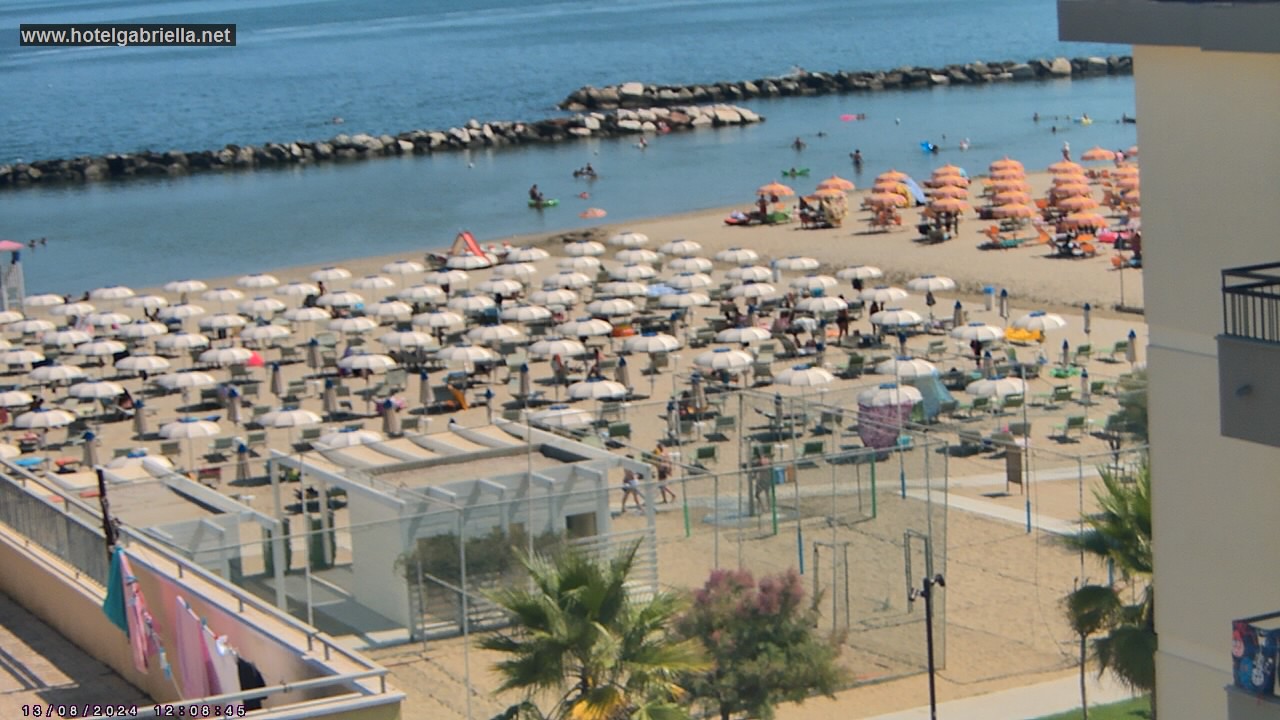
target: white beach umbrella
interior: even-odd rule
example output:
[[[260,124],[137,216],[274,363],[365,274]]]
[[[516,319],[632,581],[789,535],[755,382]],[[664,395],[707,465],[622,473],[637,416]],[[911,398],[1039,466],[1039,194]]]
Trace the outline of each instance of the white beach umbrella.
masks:
[[[44,361],[45,355],[38,351],[28,348],[13,348],[0,352],[0,363],[10,367],[18,367],[25,366]]]
[[[437,331],[443,331],[463,327],[466,320],[458,313],[445,310],[432,312],[415,315],[411,321],[413,326],[427,328]]]
[[[893,383],[887,383],[862,391],[858,396],[858,404],[862,406],[875,407],[913,405],[923,401],[923,394],[916,388],[909,385],[901,385]]]
[[[909,293],[902,289],[894,286],[882,285],[864,289],[860,294],[860,298],[867,303],[875,302],[882,305],[892,302],[897,302],[909,297]]]
[[[246,297],[242,291],[234,288],[224,288],[220,287],[209,290],[201,294],[201,298],[207,302],[216,302],[222,304],[237,301]]]
[[[23,320],[24,318],[23,313],[13,310],[9,310],[5,311],[0,311],[0,326],[7,325]]]
[[[843,309],[847,309],[848,305],[846,301],[838,297],[829,295],[822,295],[808,297],[798,301],[796,305],[797,309],[817,315],[836,313]]]
[[[224,347],[206,350],[200,354],[199,359],[201,363],[223,367],[235,365],[242,365],[248,362],[253,355],[252,351],[242,347]]]
[[[385,437],[380,433],[370,430],[361,429],[357,430],[344,430],[325,433],[313,445],[326,449],[336,449],[354,447],[383,441]]]
[[[576,272],[588,274],[597,274],[601,266],[601,262],[597,257],[589,256],[578,256],[576,257],[568,257],[559,259],[556,264],[557,271],[562,272]]]
[[[74,354],[80,355],[86,357],[97,357],[112,356],[116,354],[125,352],[127,348],[125,344],[115,340],[101,339],[77,345],[74,349]]]
[[[477,314],[489,309],[496,307],[496,303],[493,298],[485,295],[473,295],[469,294],[456,296],[450,299],[447,304],[447,307],[455,311],[467,314]]]
[[[694,241],[683,239],[675,239],[661,245],[658,251],[671,257],[690,257],[698,255],[704,251],[702,245]]]
[[[9,444],[0,443],[0,459],[13,459],[18,457],[23,453],[19,447]]]
[[[433,349],[439,347],[438,341],[430,334],[417,331],[400,331],[383,334],[377,340],[390,350],[425,349]]]
[[[948,277],[935,275],[923,275],[912,279],[907,282],[907,289],[919,293],[946,291],[956,289],[956,284],[954,280]]]
[[[126,356],[115,362],[115,369],[136,373],[145,372],[152,374],[167,371],[170,367],[169,360],[155,355],[143,354]]]
[[[567,308],[575,306],[579,301],[578,295],[572,290],[565,288],[545,289],[532,292],[529,296],[530,303],[550,308]]]
[[[286,305],[276,298],[264,296],[261,296],[246,300],[238,304],[237,308],[239,312],[252,317],[261,317],[268,318],[286,309]]]
[[[380,275],[367,275],[356,279],[350,283],[351,288],[358,290],[373,291],[386,290],[392,288],[397,287],[397,283],[392,279],[388,277]]]
[[[202,306],[188,303],[184,304],[179,304],[161,308],[157,312],[157,317],[162,320],[173,320],[182,321],[194,317],[203,315],[207,312]]]
[[[273,275],[262,273],[256,273],[240,276],[236,281],[237,287],[254,290],[259,290],[276,287],[280,284],[280,280]]]
[[[524,246],[510,250],[504,258],[504,263],[509,264],[533,263],[548,258],[551,254],[543,248],[530,246]]]
[[[500,317],[503,321],[527,323],[534,323],[548,320],[552,317],[552,313],[548,308],[538,305],[520,304],[504,306],[500,312]]]
[[[424,283],[438,286],[442,288],[448,286],[451,291],[455,291],[461,288],[465,288],[470,283],[470,276],[466,271],[458,269],[441,269],[425,273],[423,277]]]
[[[701,369],[711,371],[724,371],[735,372],[743,370],[751,366],[754,362],[754,357],[749,353],[739,350],[728,348],[719,348],[714,350],[701,353],[694,358],[694,365]]]
[[[332,331],[345,335],[357,335],[369,332],[377,328],[378,324],[374,319],[364,316],[352,317],[338,318],[331,320],[328,324],[328,329]]]
[[[315,304],[320,307],[336,307],[340,308],[360,306],[364,304],[364,298],[360,294],[350,291],[336,291],[323,294],[316,298]]]
[[[642,248],[633,248],[616,252],[615,259],[625,264],[653,264],[659,261],[661,257],[658,253]]]
[[[438,304],[446,300],[447,296],[443,289],[435,285],[422,284],[409,287],[396,293],[396,296],[403,301],[425,304]]]
[[[12,343],[8,340],[0,338],[0,350],[4,350],[9,349],[13,347]]]
[[[877,267],[866,265],[848,266],[836,272],[836,278],[847,281],[859,280],[877,279],[883,277],[883,271]]]
[[[1005,337],[1004,329],[999,327],[990,325],[980,322],[974,322],[951,329],[950,335],[955,338],[971,342],[975,340],[985,343],[1000,340]]]
[[[777,375],[774,380],[775,384],[792,387],[811,387],[827,385],[835,381],[835,376],[825,369],[807,364],[803,364],[788,368]]]
[[[898,327],[909,327],[922,324],[925,319],[914,311],[897,308],[891,308],[874,313],[869,320],[874,324],[885,328]]]
[[[201,330],[225,330],[243,327],[247,324],[247,320],[242,316],[236,314],[226,313],[221,313],[212,315],[199,318],[198,325]]]
[[[762,282],[754,282],[732,286],[727,292],[727,296],[735,298],[758,299],[764,299],[772,297],[778,294],[776,289],[773,285]]]
[[[297,408],[282,408],[269,411],[259,416],[258,421],[263,427],[281,429],[303,427],[320,424],[324,420],[316,413],[308,410]]]
[[[584,256],[598,256],[603,255],[606,251],[605,247],[600,243],[593,241],[578,241],[565,244],[562,249],[564,254],[571,257]]]
[[[0,391],[0,407],[10,408],[23,407],[29,406],[34,400],[33,396],[29,393],[19,390],[9,390],[5,391]]]
[[[548,358],[558,355],[564,358],[577,357],[586,354],[586,349],[582,342],[571,339],[553,336],[544,338],[534,342],[529,347],[529,355],[536,357],[544,357]]]
[[[25,335],[52,331],[57,327],[48,320],[36,318],[19,321],[6,325],[4,330]]]
[[[27,412],[17,415],[13,421],[13,427],[19,429],[42,430],[64,427],[72,423],[76,419],[71,413],[60,409],[43,408]]]
[[[838,281],[832,276],[816,274],[807,274],[801,277],[793,279],[789,284],[793,289],[808,291],[808,292],[821,291],[836,287]]]
[[[1027,384],[1019,378],[1006,377],[991,379],[982,379],[969,383],[965,388],[965,392],[974,397],[995,397],[1002,398],[1008,395],[1017,394],[1025,394],[1027,390]]]
[[[462,343],[442,348],[436,353],[436,357],[447,363],[456,365],[460,364],[469,366],[479,363],[493,362],[498,359],[494,352],[482,346]]]
[[[656,276],[656,271],[652,266],[645,264],[627,264],[621,266],[615,267],[608,270],[608,274],[611,279],[629,281],[646,280]]]
[[[604,297],[616,297],[620,298],[639,297],[644,297],[647,293],[647,286],[641,282],[631,281],[611,281],[600,284],[597,288],[597,296]]]
[[[32,380],[41,384],[47,384],[68,383],[86,377],[86,373],[79,366],[59,363],[34,368],[27,376]]]
[[[639,232],[627,231],[623,231],[609,238],[609,244],[616,247],[631,248],[641,247],[649,243],[649,237]]]
[[[288,337],[293,333],[290,329],[282,325],[269,324],[267,325],[258,325],[245,328],[239,335],[243,341],[262,344],[269,344]]]
[[[64,304],[66,301],[64,297],[56,294],[49,293],[25,296],[22,304],[23,308],[31,308],[50,307]]]
[[[110,311],[97,311],[84,317],[83,322],[89,326],[107,328],[124,325],[130,323],[133,318],[126,314],[120,312]]]
[[[615,381],[597,378],[576,382],[570,385],[567,392],[569,398],[576,400],[594,400],[617,399],[625,398],[629,392],[625,386]]]
[[[569,428],[590,425],[594,420],[592,414],[584,410],[575,408],[565,405],[553,405],[533,413],[529,417],[530,422],[537,425],[554,428]]]
[[[574,337],[578,338],[604,336],[612,333],[613,328],[610,323],[602,319],[588,317],[569,321],[556,326],[555,330],[559,334],[566,337]]]
[[[761,342],[769,339],[771,335],[767,329],[756,327],[732,327],[719,331],[714,338],[717,343],[750,344]]]
[[[75,302],[52,306],[49,311],[50,315],[61,317],[83,317],[91,314],[96,311],[96,306],[87,302]]]
[[[108,301],[123,300],[134,296],[135,292],[129,287],[118,285],[95,288],[89,294],[90,300]]]
[[[122,325],[118,332],[118,336],[136,340],[156,337],[167,334],[169,331],[168,326],[162,323],[146,321],[139,321]]]
[[[188,468],[194,467],[194,452],[193,448],[194,440],[201,438],[216,437],[221,431],[220,426],[215,422],[193,418],[183,418],[183,419],[162,425],[159,431],[161,437],[170,440],[187,440]]]
[[[1066,321],[1059,315],[1042,311],[1036,311],[1023,316],[1014,321],[1013,327],[1024,330],[1045,332],[1062,328],[1066,326]]]
[[[174,294],[188,294],[197,292],[201,292],[207,289],[207,284],[202,281],[194,279],[186,279],[167,282],[163,287],[164,291]]]
[[[586,287],[592,285],[592,279],[588,276],[582,273],[573,271],[562,271],[549,275],[543,279],[542,285],[544,289],[555,289],[560,288],[577,289]]]
[[[425,266],[415,261],[404,259],[400,259],[384,264],[381,268],[382,272],[395,277],[404,278],[408,276],[417,275],[421,274],[425,272]]]
[[[157,348],[168,350],[188,350],[208,347],[211,341],[204,334],[180,332],[159,337],[155,343]]]
[[[687,291],[704,289],[712,286],[713,282],[710,276],[704,273],[682,272],[667,280],[666,284],[674,288]]]
[[[91,341],[93,336],[82,330],[69,328],[47,333],[43,337],[43,344],[48,347],[67,346],[72,346]]]
[[[805,256],[788,256],[774,261],[773,265],[777,268],[784,271],[805,272],[816,270],[820,265],[819,261],[814,258]]]
[[[307,282],[295,281],[276,287],[273,292],[277,295],[285,297],[296,298],[303,298],[314,295],[316,296],[320,295],[318,286]]]
[[[744,265],[754,263],[759,260],[759,254],[750,248],[732,247],[716,252],[713,257],[715,261],[738,265]]]
[[[673,259],[666,264],[667,269],[677,272],[686,272],[709,273],[713,270],[713,264],[708,258],[688,256],[689,257],[678,257]]]
[[[332,317],[329,311],[322,308],[314,307],[302,307],[287,309],[283,314],[283,318],[290,322],[297,323],[301,323],[323,321],[328,321]]]
[[[312,272],[309,277],[312,281],[328,283],[347,279],[351,277],[350,271],[342,267],[328,266]]]
[[[664,352],[671,352],[680,348],[682,344],[676,337],[661,333],[644,333],[646,334],[632,336],[625,339],[623,345],[625,351],[633,353],[645,353],[650,354]]]
[[[345,370],[366,372],[376,374],[380,374],[397,367],[397,363],[389,355],[372,353],[361,353],[347,356],[338,360],[338,366]]]
[[[68,393],[71,397],[82,399],[104,399],[118,397],[124,393],[124,388],[120,385],[113,382],[99,380],[95,381],[77,383],[70,386]]]
[[[883,361],[875,366],[875,373],[889,375],[902,379],[908,379],[938,375],[938,370],[933,364],[920,358],[900,357]]]
[[[145,295],[137,295],[124,299],[123,306],[130,308],[141,308],[145,310],[156,310],[166,307],[170,304],[168,299],[158,295],[150,294]]]
[[[493,260],[486,256],[472,254],[452,255],[446,259],[446,267],[459,270],[469,270],[485,268],[493,265]]]
[[[494,268],[493,273],[493,277],[516,280],[526,285],[530,283],[537,273],[537,268],[533,264],[526,262],[513,262],[503,264]]]
[[[586,311],[596,317],[622,317],[629,316],[635,313],[637,309],[635,303],[629,300],[621,298],[596,299],[586,305]]]
[[[365,316],[372,318],[382,323],[401,321],[409,320],[413,314],[413,307],[407,303],[396,300],[390,300],[367,305],[364,309]]]
[[[154,380],[155,384],[169,391],[180,390],[185,391],[195,388],[211,387],[217,384],[217,380],[208,373],[197,371],[183,371],[157,376]]]
[[[467,337],[471,342],[485,345],[489,345],[504,342],[521,342],[527,339],[526,335],[516,327],[503,324],[481,326],[470,329],[467,333]]]
[[[475,288],[476,292],[486,293],[492,295],[500,295],[506,297],[510,297],[522,292],[524,288],[522,283],[516,279],[495,278],[491,278],[477,284]]]

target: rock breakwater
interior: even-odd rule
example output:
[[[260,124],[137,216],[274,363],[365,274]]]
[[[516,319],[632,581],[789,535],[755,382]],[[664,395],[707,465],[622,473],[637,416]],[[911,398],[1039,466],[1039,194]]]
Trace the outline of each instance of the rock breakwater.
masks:
[[[472,120],[462,126],[441,130],[412,130],[395,135],[341,134],[327,140],[251,145],[231,145],[215,150],[191,151],[144,151],[0,165],[0,190],[57,184],[122,180],[147,177],[174,177],[196,173],[260,169],[430,153],[481,147],[560,142],[592,137],[614,137],[648,133],[675,132],[762,122],[764,118],[748,109],[721,103],[583,111],[572,116],[529,122],[484,122]]]
[[[1133,65],[1131,56],[1104,57],[1034,59],[1026,62],[1004,61],[966,63],[937,68],[905,67],[890,70],[821,72],[799,71],[784,77],[690,85],[655,85],[632,82],[598,88],[586,86],[573,92],[558,105],[561,109],[576,111],[638,107],[657,107],[694,103],[738,102],[756,98],[803,96],[1002,82],[1078,78],[1132,74]]]

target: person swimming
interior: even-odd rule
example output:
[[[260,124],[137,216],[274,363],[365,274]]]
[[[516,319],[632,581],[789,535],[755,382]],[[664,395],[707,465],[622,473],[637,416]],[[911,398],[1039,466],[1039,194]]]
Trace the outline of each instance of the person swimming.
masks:
[[[806,147],[806,143],[800,137],[796,137],[792,144],[793,148],[798,151],[802,150]]]

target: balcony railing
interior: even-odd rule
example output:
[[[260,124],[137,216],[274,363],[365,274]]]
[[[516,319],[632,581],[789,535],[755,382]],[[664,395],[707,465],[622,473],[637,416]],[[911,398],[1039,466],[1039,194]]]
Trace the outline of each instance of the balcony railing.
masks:
[[[1222,270],[1222,281],[1224,325],[1224,335],[1280,344],[1280,262]]]

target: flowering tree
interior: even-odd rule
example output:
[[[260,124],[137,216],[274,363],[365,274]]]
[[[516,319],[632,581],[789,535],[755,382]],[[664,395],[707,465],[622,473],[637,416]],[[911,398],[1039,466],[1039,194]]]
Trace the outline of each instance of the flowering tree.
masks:
[[[818,612],[805,604],[801,578],[794,570],[762,578],[757,584],[749,570],[718,570],[712,573],[704,587],[695,593],[693,605],[676,626],[680,635],[701,640],[714,664],[709,671],[694,673],[682,683],[694,698],[718,714],[722,720],[729,720],[735,715],[772,719],[775,705],[785,701],[801,701],[816,692],[832,697],[844,674],[836,662],[840,649],[840,638],[824,637],[815,632]]]

